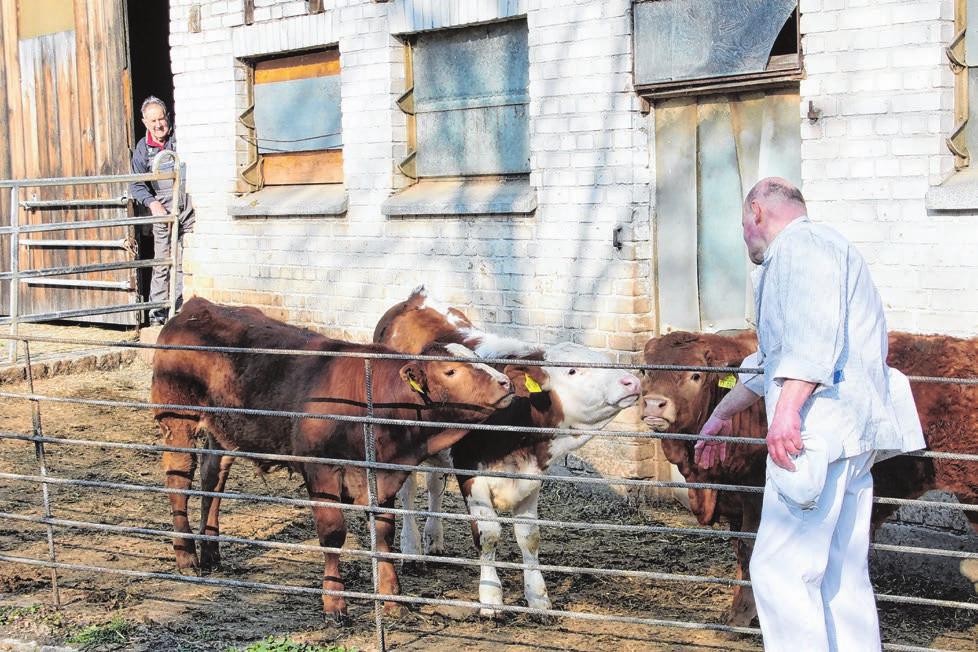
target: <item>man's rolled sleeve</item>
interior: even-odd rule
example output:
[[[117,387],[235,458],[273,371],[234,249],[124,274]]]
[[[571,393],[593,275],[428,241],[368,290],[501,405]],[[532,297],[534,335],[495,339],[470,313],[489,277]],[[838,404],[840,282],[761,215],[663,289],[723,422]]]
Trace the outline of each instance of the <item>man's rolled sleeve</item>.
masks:
[[[764,396],[765,392],[764,381],[764,375],[761,373],[738,373],[738,381],[747,389],[756,395],[760,396]],[[757,367],[761,367],[761,355],[758,350],[750,355],[742,361],[741,366],[746,368]]]

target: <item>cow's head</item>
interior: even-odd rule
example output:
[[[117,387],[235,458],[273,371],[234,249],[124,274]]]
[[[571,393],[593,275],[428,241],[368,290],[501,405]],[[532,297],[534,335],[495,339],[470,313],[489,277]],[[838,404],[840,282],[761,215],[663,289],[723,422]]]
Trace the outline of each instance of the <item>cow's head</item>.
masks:
[[[460,419],[470,420],[480,414],[482,419],[494,410],[508,407],[515,396],[513,384],[506,375],[485,364],[478,362],[434,361],[412,361],[400,368],[400,376],[413,390],[431,402],[448,406],[467,414],[458,415]],[[428,356],[477,358],[470,349],[458,344],[435,344],[425,347],[421,354]]]
[[[550,394],[551,409],[560,411],[558,427],[584,430],[601,429],[624,409],[636,403],[640,396],[641,380],[633,374],[622,370],[605,369],[594,367],[559,367],[519,365],[508,365],[505,370],[521,394],[541,392]],[[543,353],[543,362],[574,362],[602,364],[611,362],[607,356],[578,344],[565,342],[546,347]]]
[[[730,373],[709,373],[698,371],[663,371],[649,370],[643,376],[643,420],[655,431],[666,432],[697,433],[719,400],[736,379]],[[738,367],[742,361],[756,346],[754,335],[745,333],[735,336],[725,336],[677,331],[661,337],[650,339],[646,344],[644,352],[646,364],[689,366]]]

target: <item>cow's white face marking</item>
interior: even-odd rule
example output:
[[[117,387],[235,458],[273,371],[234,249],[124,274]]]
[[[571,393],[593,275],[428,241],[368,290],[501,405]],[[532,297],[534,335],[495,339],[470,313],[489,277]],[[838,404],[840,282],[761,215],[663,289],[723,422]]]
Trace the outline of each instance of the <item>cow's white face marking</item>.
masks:
[[[538,352],[540,347],[513,338],[487,333],[470,328],[459,329],[466,340],[477,339],[478,343],[475,347],[475,351],[481,358],[521,358]]]
[[[478,357],[475,352],[461,344],[454,343],[445,345],[446,350],[452,355],[458,357],[463,357],[471,359],[477,359]],[[482,363],[470,362],[469,364],[474,368],[483,371],[496,381],[508,381],[508,377],[504,374],[488,365]]]
[[[638,402],[641,390],[641,382],[635,375],[622,370],[594,368],[560,367],[544,367],[550,378],[550,389],[559,396],[565,417],[559,427],[577,429],[601,429],[622,410]],[[609,357],[582,345],[564,342],[546,348],[544,361],[563,362],[610,363]]]

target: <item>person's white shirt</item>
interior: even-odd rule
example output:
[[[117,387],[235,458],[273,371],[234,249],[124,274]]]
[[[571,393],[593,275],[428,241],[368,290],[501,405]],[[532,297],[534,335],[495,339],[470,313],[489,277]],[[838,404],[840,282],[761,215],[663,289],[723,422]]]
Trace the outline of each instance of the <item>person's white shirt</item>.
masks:
[[[745,367],[763,367],[763,376],[742,376],[741,381],[753,392],[764,397],[769,424],[773,417],[784,379],[795,379],[816,383],[816,389],[801,410],[803,439],[819,438],[828,449],[829,460],[854,456],[870,451],[881,451],[883,457],[926,447],[908,380],[902,373],[885,365],[889,338],[882,303],[863,257],[841,234],[827,226],[814,223],[803,215],[785,227],[768,247],[763,261],[753,272],[759,351],[743,362]]]

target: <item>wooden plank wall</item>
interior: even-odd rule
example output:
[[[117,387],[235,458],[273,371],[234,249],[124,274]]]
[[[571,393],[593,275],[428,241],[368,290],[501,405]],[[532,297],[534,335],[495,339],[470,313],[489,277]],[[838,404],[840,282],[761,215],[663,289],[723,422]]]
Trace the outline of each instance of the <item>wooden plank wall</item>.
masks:
[[[74,12],[66,21],[73,29],[21,39],[18,31],[17,4],[36,0],[0,0],[0,118],[4,118],[0,127],[0,178],[25,178],[122,174],[129,172],[132,109],[128,64],[125,4],[123,0],[82,0],[50,2],[53,8]],[[36,286],[21,286],[21,312],[49,312],[131,302],[136,296],[128,291]],[[129,260],[133,255],[122,249],[100,248],[20,248],[21,269]],[[20,211],[20,223],[37,223],[125,216],[125,209],[106,209]],[[113,197],[126,194],[123,185],[34,189],[22,192],[21,199],[36,195],[38,199]],[[32,239],[122,240],[131,234],[128,227],[30,235]],[[85,275],[88,280],[128,280],[130,271]],[[99,317],[101,322],[135,324],[135,314]],[[9,193],[0,204],[0,221],[9,225]],[[9,244],[3,242],[3,269],[9,269]],[[7,313],[9,289],[4,288],[0,313]]]

